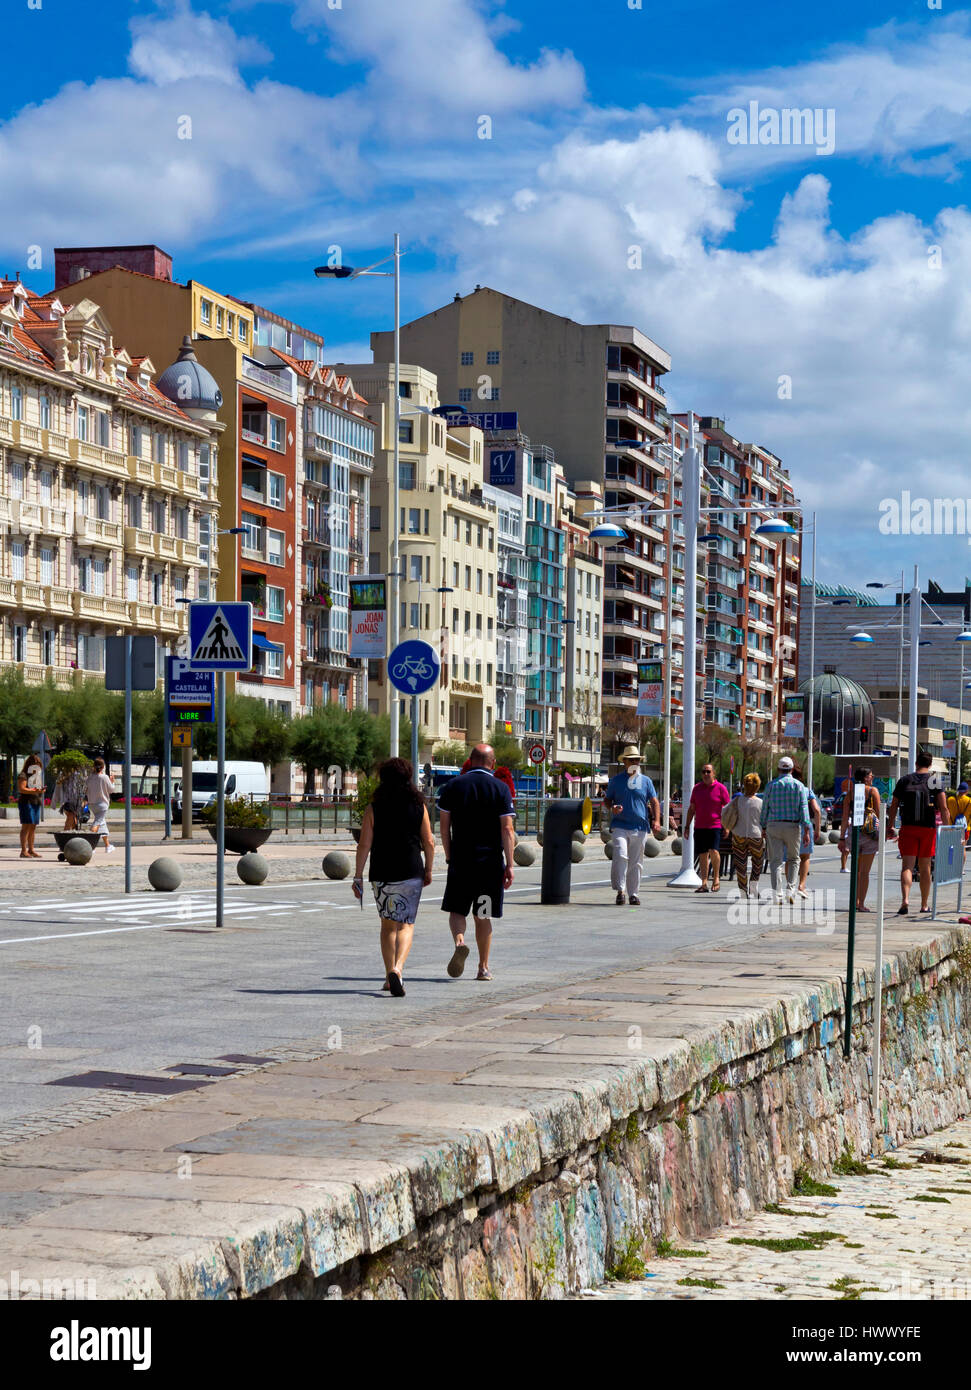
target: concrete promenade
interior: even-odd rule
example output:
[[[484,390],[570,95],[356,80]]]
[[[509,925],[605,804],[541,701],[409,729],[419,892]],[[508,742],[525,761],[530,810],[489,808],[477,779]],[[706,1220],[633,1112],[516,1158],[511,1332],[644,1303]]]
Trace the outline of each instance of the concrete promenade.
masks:
[[[697,1105],[753,1075],[737,1059],[775,1050],[784,1065],[800,1032],[835,1055],[833,1032],[819,1034],[839,1008],[845,959],[845,911],[829,926],[793,920],[787,908],[770,927],[732,922],[727,898],[670,893],[655,860],[641,910],[612,908],[602,863],[580,866],[570,909],[540,909],[534,869],[518,881],[522,894],[496,942],[497,988],[442,979],[442,926],[423,911],[419,927],[437,962],[433,976],[416,945],[415,977],[403,1002],[382,997],[372,959],[370,985],[338,990],[313,1031],[279,1042],[279,1010],[297,1009],[302,995],[330,994],[325,975],[288,989],[257,1022],[262,1036],[275,1039],[262,1058],[254,1040],[247,1059],[221,1061],[232,1075],[197,1074],[192,1065],[210,1066],[214,1049],[195,1045],[191,1020],[178,1048],[148,1049],[139,1065],[149,1080],[183,1083],[175,1095],[107,1094],[93,1085],[73,1094],[111,1112],[85,1122],[83,1112],[41,1114],[29,1136],[0,1147],[0,1266],[24,1279],[91,1280],[95,1297],[239,1297],[277,1289],[289,1296],[320,1296],[332,1270],[371,1260],[370,1296],[395,1296],[373,1270],[383,1252],[425,1240],[443,1210],[457,1222],[486,1222],[482,1249],[489,1249],[496,1205],[556,1172],[566,1183],[575,1154],[621,1142],[641,1116],[667,1117],[670,1134],[688,1133],[684,1098],[697,1091]],[[66,1007],[73,979],[123,974],[132,1008],[119,1019],[92,1018],[64,1051],[18,1046],[5,1029],[4,1063],[34,1072],[30,1098],[7,1107],[14,1121],[58,1077],[116,1063],[103,1046],[112,1028],[124,1028],[133,1061],[164,940],[205,948],[187,967],[202,973],[195,1011],[242,1007],[226,961],[213,973],[212,959],[254,948],[269,972],[268,944],[277,939],[286,961],[298,949],[302,968],[327,959],[329,934],[357,933],[358,959],[375,957],[374,912],[334,913],[300,924],[291,905],[272,923],[213,938],[206,928],[160,923],[142,933],[94,936],[91,927],[26,937],[22,919],[3,926],[0,944],[14,970],[20,1023],[34,1011]],[[945,922],[888,917],[885,950],[888,985],[916,969],[947,976],[946,958],[960,936]],[[436,1296],[521,1296],[512,1264],[506,1283],[472,1250]],[[911,1103],[912,1123],[929,1129],[954,1118],[952,1102],[929,1092]],[[860,920],[856,990],[864,992],[873,954],[872,918]],[[809,1147],[817,1130],[820,1162],[838,1149],[807,1116]],[[823,851],[816,882],[844,886]],[[604,1259],[586,1259],[582,1283],[592,1282]],[[565,1269],[542,1296],[569,1286]],[[362,1009],[341,1014],[348,992]]]

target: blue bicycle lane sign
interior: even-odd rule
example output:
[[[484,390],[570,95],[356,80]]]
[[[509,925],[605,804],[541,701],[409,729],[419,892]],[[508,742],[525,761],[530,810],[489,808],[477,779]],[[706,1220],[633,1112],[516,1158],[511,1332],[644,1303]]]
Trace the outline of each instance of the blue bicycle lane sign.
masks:
[[[391,684],[402,693],[410,695],[423,694],[438,682],[440,668],[437,652],[427,643],[417,640],[408,640],[395,647],[388,657],[388,674]]]

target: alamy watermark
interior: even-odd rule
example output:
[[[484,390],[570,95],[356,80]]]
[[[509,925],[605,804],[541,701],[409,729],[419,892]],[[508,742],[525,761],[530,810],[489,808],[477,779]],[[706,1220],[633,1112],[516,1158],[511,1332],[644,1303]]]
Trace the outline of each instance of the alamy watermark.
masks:
[[[882,499],[878,504],[879,516],[878,530],[885,535],[966,535],[971,545],[971,498],[927,497],[914,497],[909,490],[903,490],[898,498],[892,497]]]
[[[829,155],[834,152],[836,140],[836,114],[834,108],[786,108],[760,107],[758,100],[750,100],[747,107],[734,107],[727,114],[728,129],[726,137],[729,144],[739,145],[786,146],[799,145],[814,146],[817,155]]]
[[[817,889],[808,891],[806,897],[795,895],[790,902],[787,889],[782,900],[765,884],[758,895],[757,884],[753,881],[749,897],[735,888],[728,893],[728,921],[730,925],[749,926],[814,926],[817,935],[833,935],[836,929],[837,895],[834,889]]]
[[[96,1280],[92,1278],[38,1279],[22,1277],[19,1270],[13,1268],[6,1277],[0,1277],[0,1300],[18,1301],[22,1299],[63,1300],[93,1300],[97,1298]]]

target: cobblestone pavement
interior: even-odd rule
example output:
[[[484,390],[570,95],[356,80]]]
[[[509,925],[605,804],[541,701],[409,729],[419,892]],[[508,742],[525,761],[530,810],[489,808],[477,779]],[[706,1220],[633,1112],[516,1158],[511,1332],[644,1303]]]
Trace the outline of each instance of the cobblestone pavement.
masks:
[[[833,1300],[968,1299],[971,1294],[971,1266],[967,1257],[971,1229],[971,1119],[965,1119],[927,1138],[915,1139],[891,1153],[868,1159],[866,1175],[836,1174],[823,1181],[835,1194],[793,1196],[739,1225],[722,1229],[710,1238],[680,1242],[669,1256],[647,1260],[648,1278],[612,1281],[579,1297],[608,1299]]]

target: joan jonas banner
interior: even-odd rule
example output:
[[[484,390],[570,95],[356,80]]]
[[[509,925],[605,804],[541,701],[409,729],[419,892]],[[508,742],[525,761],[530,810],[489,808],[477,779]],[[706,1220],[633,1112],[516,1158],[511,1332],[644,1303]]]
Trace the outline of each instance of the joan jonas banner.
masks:
[[[638,717],[661,717],[663,700],[663,669],[661,663],[649,662],[639,662],[638,667],[638,701],[636,713]]]
[[[384,658],[387,654],[387,585],[386,576],[358,576],[349,579],[349,609],[350,631],[349,656],[359,658]]]
[[[785,699],[785,719],[783,735],[785,739],[804,740],[806,736],[805,723],[806,699],[805,695],[787,695]]]

